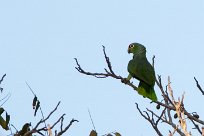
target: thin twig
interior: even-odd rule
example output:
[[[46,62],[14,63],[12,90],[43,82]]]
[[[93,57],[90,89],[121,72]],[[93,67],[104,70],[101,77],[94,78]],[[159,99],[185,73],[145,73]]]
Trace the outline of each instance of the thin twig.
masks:
[[[159,116],[152,111],[150,110],[147,111],[152,112],[150,113],[154,114],[154,117],[155,115],[158,119],[159,117],[161,121],[162,119],[162,122],[164,122],[173,127],[175,131],[177,131],[181,136],[185,136],[186,135],[182,132],[181,131],[181,130],[177,128],[177,125],[172,122],[171,122],[166,119],[162,118],[162,113],[160,116]],[[164,108],[163,113],[165,109],[166,109],[168,108]],[[163,114],[164,116],[164,113]],[[160,118],[160,117],[161,117],[161,118]]]
[[[64,122],[62,121],[65,115],[64,113],[50,128],[52,129],[61,121],[62,124]]]
[[[170,102],[173,106],[171,99],[170,101],[170,99],[167,92],[166,94],[165,92],[162,85],[161,76],[158,76],[158,80],[156,79],[157,86],[159,87],[162,93],[162,95],[164,99],[165,105],[169,105]],[[172,122],[172,119],[170,111],[171,111],[168,107],[167,109],[167,113],[169,121],[170,122]]]
[[[135,103],[136,105],[137,110],[138,110],[142,117],[143,117],[148,121],[149,121],[152,126],[156,132],[159,136],[163,136],[158,128],[158,123],[164,113],[165,112],[162,112],[161,117],[159,117],[157,121],[156,120],[156,124],[153,117],[153,113],[151,111],[152,114],[151,119],[149,115],[146,111],[144,111],[146,114],[146,116],[143,114],[139,107],[137,103]]]
[[[105,46],[103,46],[103,51],[104,55],[109,71],[105,68],[103,69],[105,69],[105,73],[92,72],[88,72],[84,70],[83,70],[78,61],[77,58],[74,58],[76,62],[77,66],[78,67],[75,67],[76,70],[81,73],[87,75],[93,76],[97,78],[102,78],[113,77],[113,78],[121,80],[122,82],[123,83],[130,86],[135,90],[138,91],[138,88],[130,82],[129,81],[125,82],[122,81],[126,81],[126,78],[124,78],[120,76],[115,74],[112,69],[111,63],[109,57],[108,58],[105,50]]]
[[[74,122],[80,122],[78,120],[72,119],[68,125],[67,124],[67,128],[66,126],[65,129],[58,133],[57,136],[60,136],[67,131]]]
[[[196,78],[194,76],[194,79],[196,83],[197,87],[200,91],[202,94],[203,96],[204,94],[204,92]]]
[[[27,82],[25,82],[28,87],[33,94],[35,96],[36,96],[34,92],[30,86]]]
[[[11,96],[11,94],[9,92],[5,97],[0,100],[1,101],[5,100],[4,99],[6,100],[2,103],[1,103],[0,107],[4,105],[9,99]]]
[[[43,120],[41,121],[44,122],[49,119],[52,114],[56,111],[61,102],[59,101],[57,105],[54,110],[50,112],[48,116]]]
[[[202,135],[202,132],[199,127],[198,124],[197,124],[192,120],[191,120],[195,127],[194,129],[197,129],[200,134]]]
[[[64,130],[63,129],[63,125],[64,117],[62,116],[61,120],[60,131]]]
[[[4,79],[6,75],[5,73],[0,80],[0,85]],[[0,86],[0,92],[4,91],[3,90],[2,86],[1,88]]]
[[[92,118],[89,108],[88,110],[89,116],[91,120],[94,130],[96,131],[96,129]]]
[[[109,61],[109,57],[107,57],[105,49],[105,46],[103,46],[103,51],[105,58],[106,62],[108,65],[108,67],[110,71],[114,76],[115,74],[112,69],[111,62]]]
[[[6,75],[5,73],[0,80],[0,85],[4,79]]]

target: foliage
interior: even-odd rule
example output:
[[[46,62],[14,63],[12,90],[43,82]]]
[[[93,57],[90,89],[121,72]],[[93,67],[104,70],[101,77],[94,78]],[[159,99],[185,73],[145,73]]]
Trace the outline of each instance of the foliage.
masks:
[[[36,125],[33,126],[32,124],[27,122],[22,126],[21,130],[17,130],[14,126],[14,125],[10,123],[10,115],[6,112],[4,108],[0,106],[0,125],[4,130],[12,132],[11,133],[11,135],[18,136],[31,136],[34,134],[38,134],[42,136],[62,136],[71,126],[74,122],[78,122],[78,120],[72,119],[69,124],[64,127],[63,128],[64,118],[65,114],[63,114],[51,125],[46,123],[48,120],[53,114],[57,109],[60,104],[60,102],[58,102],[57,106],[46,116],[44,116],[40,103],[40,101],[34,92],[28,84],[26,83],[32,93],[33,93],[34,97],[32,101],[32,105],[34,112],[34,117],[35,117],[39,110],[42,116],[42,119],[39,120]],[[2,82],[6,74],[1,78],[0,82],[0,86]],[[55,128],[58,123],[60,125],[60,129],[56,130],[58,129]],[[6,115],[5,118],[2,117],[3,113],[7,114]],[[16,131],[17,132],[13,133],[12,129],[13,127]],[[3,89],[1,86],[1,91],[2,93]],[[54,131],[54,134],[51,132]],[[6,98],[6,97],[2,99],[2,100]],[[8,100],[7,98],[5,102]],[[41,127],[42,126],[44,127]]]

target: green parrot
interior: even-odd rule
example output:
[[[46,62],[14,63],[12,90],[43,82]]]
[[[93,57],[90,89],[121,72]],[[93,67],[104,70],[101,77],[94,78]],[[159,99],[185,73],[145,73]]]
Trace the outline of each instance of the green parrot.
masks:
[[[154,90],[155,80],[155,73],[154,69],[150,63],[148,61],[146,57],[146,48],[142,45],[138,43],[133,43],[129,45],[128,49],[128,53],[133,53],[133,59],[129,61],[127,69],[128,69],[129,74],[127,78],[128,82],[132,77],[140,81],[138,87],[138,93],[144,97],[146,97],[152,100],[153,101],[157,101],[157,97]]]

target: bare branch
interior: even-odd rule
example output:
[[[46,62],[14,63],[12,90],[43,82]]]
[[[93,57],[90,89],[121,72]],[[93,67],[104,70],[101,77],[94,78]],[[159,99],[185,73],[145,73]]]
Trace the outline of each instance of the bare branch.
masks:
[[[0,102],[3,101],[0,105],[0,107],[3,106],[9,99],[11,97],[11,94],[9,93],[4,97],[0,100]],[[4,101],[3,101],[4,100]]]
[[[159,121],[160,121],[166,110],[166,108],[164,108],[161,114],[158,118],[156,122],[156,124],[157,126]],[[152,112],[153,114],[153,111]]]
[[[64,117],[62,116],[61,120],[60,131],[64,130],[63,129],[63,125]]]
[[[91,122],[95,131],[96,131],[96,129],[92,118],[89,108],[88,110],[89,116],[91,120]]]
[[[36,95],[30,86],[27,82],[25,82],[29,89],[32,93],[35,97]]]
[[[0,80],[0,85],[4,79],[6,75],[5,73]]]
[[[185,111],[183,102],[184,100],[184,96],[185,92],[182,96],[182,97],[181,101],[179,98],[178,101],[176,101],[173,95],[173,91],[170,85],[171,81],[170,83],[170,77],[168,77],[168,89],[172,99],[172,101],[176,110],[176,114],[177,114],[179,120],[179,124],[181,128],[186,136],[190,136],[191,135],[187,130],[187,126],[186,119],[184,111],[184,109]]]
[[[197,87],[201,92],[203,96],[204,94],[204,92],[200,85],[195,77],[194,76],[195,83],[196,82]]]
[[[168,95],[167,91],[168,90],[164,91],[161,80],[161,76],[158,76],[158,80],[156,79],[157,86],[159,87],[162,93],[162,95],[164,99],[165,105],[171,105],[169,104],[173,105],[173,104]],[[169,121],[170,122],[172,122],[172,118],[170,113],[171,109],[167,108],[167,113]],[[167,90],[167,87],[166,88]]]
[[[156,122],[156,124],[153,117],[153,112],[151,112],[152,114],[151,119],[149,115],[146,111],[143,112],[145,112],[147,116],[144,115],[141,111],[137,103],[135,103],[136,105],[137,110],[138,110],[142,117],[143,117],[148,121],[149,121],[152,126],[156,132],[159,136],[163,136],[158,128],[158,123],[161,118],[162,117],[158,118],[158,120]],[[161,116],[162,116],[164,112],[162,112]]]
[[[93,76],[97,78],[105,78],[110,77],[121,80],[122,82],[123,83],[130,86],[131,87],[135,90],[138,91],[138,89],[135,85],[128,81],[125,80],[127,79],[122,77],[118,75],[117,75],[113,72],[110,60],[105,51],[105,46],[103,46],[103,50],[105,59],[108,67],[109,71],[105,68],[103,69],[105,69],[105,73],[92,72],[88,72],[84,70],[83,70],[78,61],[77,58],[74,58],[76,62],[77,66],[78,67],[75,67],[77,71],[83,74]],[[123,82],[124,81],[126,82]]]
[[[81,73],[87,75],[93,76],[97,78],[105,78],[112,75],[106,73],[105,74],[103,73],[95,73],[87,72],[83,70],[78,62],[79,61],[75,58],[74,58],[78,67],[74,67]]]
[[[105,58],[107,64],[110,71],[110,74],[111,72],[114,76],[115,74],[112,69],[111,63],[109,59],[109,57],[107,57],[105,49],[105,46],[103,46],[103,51]]]
[[[6,75],[5,73],[0,80],[0,85],[4,79]],[[1,88],[0,86],[0,92],[4,91],[3,90],[2,86]]]
[[[194,129],[197,129],[200,134],[202,135],[202,132],[199,127],[198,124],[197,124],[192,120],[191,120],[195,127]]]
[[[41,121],[44,122],[49,119],[52,114],[56,111],[58,107],[61,102],[59,101],[57,105],[54,110],[50,112],[48,116],[43,120]]]
[[[167,119],[163,118],[162,119],[162,114],[163,116],[166,108],[165,107],[161,115],[159,116],[152,111],[148,109],[147,110],[153,114],[155,115],[153,116],[155,116],[159,119],[163,121],[161,122],[164,122],[168,124],[172,127],[174,128],[174,130],[178,132],[181,136],[185,136],[186,135],[182,132],[180,131],[182,130],[178,129],[177,125],[172,122],[173,121],[168,121]]]
[[[63,126],[63,122],[65,114],[63,114],[51,127],[49,128],[53,129],[60,121],[61,119],[61,126]]]
[[[60,132],[56,135],[59,136],[60,136],[67,131],[74,122],[80,122],[78,120],[72,119],[69,124],[64,128],[66,129],[64,129]]]

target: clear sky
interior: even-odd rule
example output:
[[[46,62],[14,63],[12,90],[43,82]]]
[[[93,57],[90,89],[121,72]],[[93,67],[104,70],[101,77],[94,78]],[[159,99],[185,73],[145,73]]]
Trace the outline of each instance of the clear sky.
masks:
[[[95,72],[103,72],[104,67],[106,66],[102,51],[102,45],[106,46],[107,53],[111,60],[114,69],[116,73],[124,77],[128,76],[127,67],[127,63],[133,57],[127,53],[127,46],[133,42],[138,42],[144,44],[147,49],[147,56],[150,61],[153,55],[156,55],[155,63],[156,73],[162,75],[163,83],[167,84],[167,77],[171,75],[172,86],[176,97],[180,96],[185,90],[185,102],[187,110],[193,111],[197,111],[203,119],[204,112],[199,105],[203,99],[195,85],[193,78],[195,75],[204,88],[204,81],[203,72],[204,66],[203,62],[204,38],[204,4],[203,0],[156,0],[152,1],[144,0],[129,0],[125,1],[111,0],[96,1],[92,0],[81,1],[77,0],[46,0],[42,1],[38,0],[33,1],[21,0],[16,1],[0,1],[0,61],[1,65],[0,70],[1,77],[5,72],[7,75],[2,85],[4,92],[0,98],[11,92],[11,98],[3,105],[11,116],[11,123],[15,125],[18,129],[28,120],[32,121],[33,125],[39,120],[41,116],[33,118],[33,113],[31,105],[33,96],[24,82],[28,82],[41,101],[41,106],[46,116],[56,105],[58,101],[62,102],[58,111],[48,123],[52,123],[55,119],[63,113],[66,113],[66,117],[65,122],[69,123],[72,118],[78,119],[80,122],[74,124],[66,134],[72,136],[86,136],[93,128],[86,108],[90,109],[97,131],[101,135],[114,131],[118,131],[125,136],[139,135],[137,136],[157,135],[148,122],[141,117],[135,107],[135,102],[138,102],[141,109],[145,111],[145,107],[149,107],[154,110],[156,105],[149,105],[150,101],[140,96],[129,87],[114,79],[97,79],[80,74],[75,69],[75,63],[73,58],[77,57],[84,69]],[[171,129],[162,127],[166,135]],[[157,88],[156,88],[159,99],[163,98]]]

